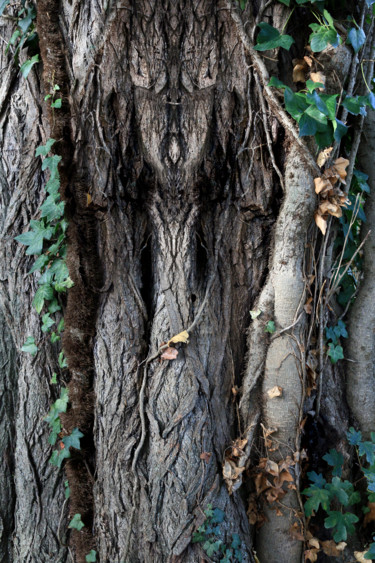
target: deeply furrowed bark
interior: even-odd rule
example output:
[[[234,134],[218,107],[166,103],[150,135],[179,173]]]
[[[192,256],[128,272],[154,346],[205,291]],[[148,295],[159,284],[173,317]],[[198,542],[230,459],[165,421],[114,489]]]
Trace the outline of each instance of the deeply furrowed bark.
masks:
[[[253,542],[261,562],[300,562],[302,545],[288,533],[300,508],[297,491],[290,490],[284,498],[284,516],[264,506],[268,520],[254,540],[246,514],[246,500],[241,490],[230,495],[221,474],[224,456],[234,437],[247,437],[246,463],[257,461],[259,426],[277,429],[272,438],[279,448],[268,455],[276,463],[299,449],[304,380],[306,317],[303,312],[305,285],[305,242],[315,203],[312,180],[300,149],[284,141],[283,133],[273,124],[260,84],[224,0],[126,0],[117,5],[113,2],[37,1],[37,21],[43,70],[34,67],[27,82],[19,77],[2,49],[4,80],[0,89],[0,120],[3,155],[0,171],[0,308],[0,448],[0,516],[0,558],[14,563],[69,561],[68,544],[75,561],[84,563],[89,549],[96,549],[100,562],[196,562],[206,555],[191,539],[209,503],[225,512],[221,538],[229,544],[233,533],[241,534],[243,561],[253,561]],[[38,281],[27,274],[32,262],[13,239],[37,216],[44,181],[34,149],[49,137],[56,138],[55,152],[62,155],[61,188],[70,224],[68,236],[70,274],[75,284],[67,298],[63,346],[68,360],[70,408],[61,421],[68,432],[77,427],[85,433],[81,452],[74,451],[65,466],[65,476],[49,465],[48,427],[43,419],[58,392],[48,383],[56,365],[57,347],[46,343],[31,303]],[[193,324],[188,345],[179,344],[175,361],[148,360],[160,346]],[[42,99],[53,83],[61,86],[63,109],[51,112]],[[267,15],[280,30],[287,16],[285,5],[268,8]],[[28,335],[33,335],[40,349],[35,359],[20,352]],[[86,526],[81,532],[66,533],[68,520],[79,511]],[[69,510],[65,504],[62,482],[67,477],[71,492]],[[263,331],[266,320],[275,320],[277,333],[271,337]],[[266,392],[276,385],[282,387],[282,397],[270,399]],[[250,324],[250,309],[260,308],[263,314]],[[259,7],[256,1],[248,3],[246,18]],[[323,414],[331,407],[323,392]],[[332,392],[332,380],[327,378],[326,395]],[[297,487],[300,467],[293,469]],[[272,170],[272,159],[282,172]],[[268,152],[273,141],[275,155]]]

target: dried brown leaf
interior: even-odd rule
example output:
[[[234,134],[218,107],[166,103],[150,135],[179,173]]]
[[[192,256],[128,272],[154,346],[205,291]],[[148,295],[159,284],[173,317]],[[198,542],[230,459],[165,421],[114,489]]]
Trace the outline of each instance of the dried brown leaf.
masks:
[[[311,314],[313,311],[313,298],[311,297],[309,297],[306,302],[304,306],[304,309],[307,314]]]
[[[321,231],[323,235],[325,235],[327,228],[327,222],[317,211],[314,215],[314,217],[316,224]]]
[[[360,563],[369,563],[369,560],[364,558],[364,557],[367,552],[367,550],[366,550],[362,552],[356,551],[354,551],[354,555],[357,562],[358,561]]]
[[[161,356],[162,361],[163,360],[171,360],[176,359],[178,355],[178,351],[177,349],[172,347],[167,347]]]
[[[326,162],[328,160],[333,149],[333,147],[329,147],[319,152],[317,160],[317,165],[320,167],[322,167]]]
[[[311,80],[316,83],[321,83],[325,85],[326,81],[326,76],[319,71],[317,72],[311,72],[310,75]],[[323,90],[325,88],[319,88],[319,90]]]
[[[367,507],[371,510],[365,514],[364,521],[363,523],[365,527],[371,522],[375,520],[375,503],[371,502],[370,501],[367,505]]]
[[[347,544],[344,542],[340,542],[340,544],[336,544],[333,540],[322,541],[322,548],[325,554],[331,557],[337,557],[341,555],[341,553],[345,548]]]
[[[308,540],[308,545],[309,547],[313,547],[319,549],[320,547],[320,543],[318,539],[314,537],[313,537]]]
[[[200,455],[200,459],[206,462],[207,463],[209,463],[210,459],[212,455],[212,453],[210,452],[202,452]]]
[[[331,182],[326,178],[324,177],[314,178],[315,192],[317,194],[323,192],[323,193],[333,188]]]
[[[268,458],[265,469],[267,473],[271,474],[273,476],[278,476],[279,474],[279,467],[277,463],[269,459]]]
[[[308,549],[310,550],[305,550],[304,554],[305,560],[305,562],[308,561],[312,562],[310,563],[315,563],[317,560],[319,550],[315,549]]]
[[[293,82],[297,83],[298,82],[305,82],[306,78],[305,73],[306,65],[302,64],[296,64],[293,69]]]
[[[312,58],[307,56],[304,56],[304,60],[309,67],[311,67],[313,62]]]
[[[267,393],[267,394],[271,400],[272,399],[276,397],[280,397],[282,396],[283,388],[279,386],[274,386],[274,387],[268,390]]]
[[[342,182],[345,183],[344,180],[345,179],[347,175],[346,168],[347,168],[349,164],[349,160],[342,157],[338,157],[340,158],[336,159],[332,167],[336,170],[340,177]]]

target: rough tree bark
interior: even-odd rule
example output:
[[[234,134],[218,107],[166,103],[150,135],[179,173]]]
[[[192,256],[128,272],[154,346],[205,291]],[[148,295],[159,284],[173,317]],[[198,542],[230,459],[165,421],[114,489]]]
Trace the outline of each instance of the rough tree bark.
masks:
[[[264,446],[260,428],[273,429],[277,448],[268,454],[275,463],[299,451],[306,385],[306,342],[309,320],[304,311],[307,277],[311,272],[314,207],[313,172],[300,145],[278,124],[273,104],[264,100],[265,83],[239,28],[238,15],[225,0],[138,0],[82,2],[75,0],[40,0],[36,3],[41,62],[24,81],[1,45],[0,122],[1,126],[0,211],[0,376],[0,560],[12,562],[84,562],[89,549],[96,549],[100,562],[196,562],[206,559],[203,550],[190,541],[208,503],[225,511],[224,532],[241,534],[243,561],[254,561],[253,548],[263,563],[296,563],[301,561],[303,542],[290,536],[291,526],[300,519],[299,464],[290,467],[298,487],[287,491],[283,516],[264,506],[268,521],[255,536],[246,516],[248,488],[229,493],[221,474],[226,449],[240,436],[248,440],[242,465],[250,466]],[[48,427],[43,419],[58,392],[49,382],[57,363],[58,347],[47,342],[31,304],[38,281],[27,273],[32,263],[14,237],[27,229],[44,197],[42,172],[34,149],[50,137],[57,139],[56,152],[62,155],[61,186],[68,219],[68,266],[74,285],[67,297],[63,346],[68,361],[70,409],[62,420],[67,432],[78,426],[84,433],[83,448],[65,463],[65,475],[49,465]],[[344,387],[328,369],[321,404],[321,416],[333,446],[340,441],[349,422]],[[176,361],[150,360],[161,345],[183,330],[189,330],[189,344],[180,344]],[[63,108],[52,115],[43,100],[50,83],[60,84]],[[281,30],[289,14],[285,5],[270,5],[263,16]],[[26,337],[32,334],[40,346],[35,358],[20,352]],[[82,532],[66,533],[67,521],[78,512],[86,525]],[[264,3],[251,1],[244,17],[252,19]],[[263,331],[267,320],[275,320],[277,332],[272,337]],[[282,396],[271,400],[266,393],[275,385],[283,388]],[[10,37],[12,22],[2,19],[2,37]],[[64,502],[63,479],[69,479],[70,505]],[[250,321],[250,309],[262,309],[262,316]]]

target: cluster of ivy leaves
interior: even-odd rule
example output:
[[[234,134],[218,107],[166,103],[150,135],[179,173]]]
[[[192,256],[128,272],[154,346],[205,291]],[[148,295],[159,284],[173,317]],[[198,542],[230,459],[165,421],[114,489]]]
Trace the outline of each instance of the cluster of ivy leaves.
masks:
[[[241,543],[240,537],[237,533],[233,533],[230,545],[227,544],[221,539],[222,533],[220,525],[225,521],[225,512],[218,508],[214,508],[209,503],[205,511],[206,519],[204,522],[193,535],[192,543],[202,543],[202,548],[210,558],[221,563],[242,562]]]
[[[20,5],[21,7],[16,16],[17,23],[14,31],[7,45],[6,52],[11,48],[16,64],[19,64],[19,55],[21,50],[27,48],[32,53],[38,49],[38,36],[35,27],[36,10],[34,5],[26,0],[20,0]],[[25,79],[26,79],[32,67],[39,62],[39,55],[38,53],[29,58],[20,66],[20,70]],[[4,11],[10,3],[10,0],[2,0],[0,3],[0,17]]]
[[[325,528],[332,529],[334,542],[346,541],[348,536],[354,533],[355,529],[354,524],[358,523],[359,517],[349,509],[362,501],[361,495],[350,481],[342,479],[342,473],[344,458],[341,452],[332,449],[323,458],[332,469],[332,477],[329,483],[322,475],[312,471],[307,474],[311,484],[301,493],[308,497],[304,505],[306,517],[310,517],[320,509],[324,511],[327,515],[324,521]],[[363,440],[361,432],[351,427],[346,435],[350,445],[356,448],[362,471],[367,481],[367,503],[375,503],[375,433],[371,432],[371,440],[367,441]],[[364,557],[370,560],[375,556],[375,537]],[[362,506],[362,512],[365,514],[371,510],[367,506]],[[334,510],[332,505],[340,504],[340,510]]]

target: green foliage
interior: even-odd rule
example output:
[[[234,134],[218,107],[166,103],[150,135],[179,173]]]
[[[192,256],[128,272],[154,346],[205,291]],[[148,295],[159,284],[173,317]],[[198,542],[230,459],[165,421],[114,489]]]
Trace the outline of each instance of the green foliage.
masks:
[[[28,336],[24,344],[21,349],[24,352],[29,353],[33,356],[35,356],[37,353],[38,349],[35,343],[34,337]]]
[[[80,432],[78,428],[74,428],[70,435],[65,436],[62,440],[60,444],[60,450],[54,450],[50,459],[50,463],[60,468],[64,460],[70,458],[71,456],[70,448],[80,449],[80,440],[84,435]]]
[[[276,331],[275,322],[271,320],[267,322],[265,328],[265,332],[272,334]]]
[[[348,32],[347,40],[347,44],[348,44],[352,46],[355,53],[358,53],[361,48],[364,44],[366,39],[366,36],[362,28],[351,28]]]
[[[24,62],[20,67],[21,74],[22,74],[24,78],[28,78],[27,77],[31,70],[34,65],[39,62],[39,56],[37,53],[36,55],[29,59]]]
[[[96,558],[97,552],[95,550],[91,550],[89,554],[86,555],[86,562],[90,563],[94,563],[98,560]]]
[[[64,483],[65,493],[65,498],[66,500],[70,498],[70,489],[68,480],[65,480]]]
[[[258,27],[262,28],[257,37],[257,43],[254,47],[255,50],[262,51],[282,47],[289,50],[294,41],[292,37],[288,35],[281,35],[278,30],[265,22],[261,22]]]
[[[68,528],[75,529],[79,531],[85,526],[81,518],[81,514],[78,513],[74,515],[68,526]]]
[[[359,520],[358,516],[352,512],[345,509],[361,502],[361,493],[355,490],[354,485],[348,481],[341,478],[344,459],[342,453],[332,449],[322,458],[333,468],[331,482],[327,482],[323,476],[314,472],[307,473],[311,484],[301,493],[308,497],[304,505],[306,516],[310,517],[321,508],[327,515],[324,521],[325,528],[332,529],[334,542],[346,541],[348,536],[355,532],[355,525]],[[361,432],[351,427],[347,433],[347,437],[349,444],[356,448],[361,465],[362,472],[367,480],[367,491],[368,502],[375,502],[375,432],[371,432],[371,441],[363,441]],[[375,553],[375,543],[372,543],[364,558],[371,559]],[[340,505],[340,510],[332,510],[331,506],[333,502]],[[363,507],[363,513],[369,512],[367,507]],[[368,464],[365,468],[363,464]]]
[[[18,64],[20,51],[25,48],[35,51],[38,45],[38,37],[36,32],[34,23],[36,16],[36,11],[34,5],[25,0],[21,0],[21,9],[17,12],[15,29],[6,47],[6,54],[10,49],[13,54],[14,61]],[[20,70],[24,78],[26,79],[32,67],[39,62],[39,55],[36,54],[29,59],[28,59],[20,66]],[[10,4],[9,0],[0,2],[0,16],[2,15],[6,7]]]
[[[222,563],[234,562],[243,560],[241,550],[241,540],[239,534],[233,532],[231,544],[227,545],[221,538],[223,535],[220,526],[225,520],[225,514],[221,509],[217,508],[213,509],[210,503],[205,510],[206,520],[193,534],[192,543],[203,543],[202,548],[210,558],[214,558],[214,561],[219,561]]]
[[[308,26],[312,29],[312,33],[309,38],[310,46],[313,52],[319,52],[325,49],[330,43],[333,47],[337,47],[341,42],[340,37],[335,28],[333,19],[327,10],[323,10],[323,18],[315,14],[316,17],[319,22],[318,24],[314,23]]]

